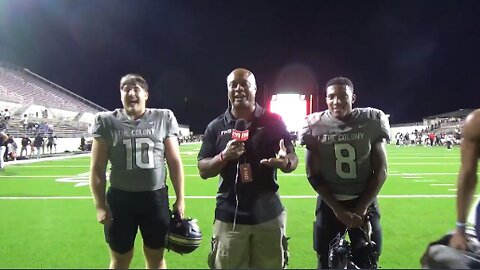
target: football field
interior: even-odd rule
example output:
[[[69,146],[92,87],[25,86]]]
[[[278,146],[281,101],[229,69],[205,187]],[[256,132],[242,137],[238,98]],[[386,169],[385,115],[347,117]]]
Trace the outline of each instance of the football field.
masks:
[[[0,268],[107,268],[109,263],[108,248],[104,241],[102,226],[96,222],[96,214],[88,185],[89,156],[8,166],[0,174]],[[379,197],[383,235],[383,250],[380,262],[381,268],[420,268],[419,260],[428,243],[435,240],[455,226],[455,207],[456,179],[460,164],[458,146],[449,152],[445,147],[397,147],[388,145],[387,149],[389,165],[389,175]],[[289,237],[290,261],[289,268],[316,268],[316,257],[312,247],[312,225],[316,200],[314,192],[305,177],[304,148],[297,148],[300,161],[297,170],[289,174],[279,172],[280,194],[288,213],[287,232]],[[218,178],[203,180],[198,176],[196,157],[200,144],[181,145],[181,154],[185,171],[186,215],[197,219],[204,236],[202,244],[194,253],[182,256],[166,251],[168,268],[207,268],[206,258],[209,251]],[[138,233],[132,268],[145,268],[141,247],[141,238]],[[172,187],[169,195],[174,195]]]

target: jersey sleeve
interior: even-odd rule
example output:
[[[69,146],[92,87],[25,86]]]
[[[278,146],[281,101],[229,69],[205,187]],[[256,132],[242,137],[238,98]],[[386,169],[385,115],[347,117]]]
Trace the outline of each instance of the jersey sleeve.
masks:
[[[309,126],[308,117],[307,115],[304,119],[302,126],[298,133],[299,139],[301,145],[305,145],[305,141],[304,139],[305,135],[312,133]]]
[[[166,138],[171,137],[177,137],[179,134],[179,126],[176,118],[174,114],[171,110],[168,110],[167,113],[167,127]]]
[[[388,140],[390,137],[390,127],[389,120],[387,116],[383,111],[379,110],[379,126],[380,126],[379,130],[379,134],[378,138],[384,138]]]
[[[307,115],[304,119],[301,130],[299,132],[298,137],[299,135],[299,140],[301,145],[305,145],[307,144],[306,137],[311,136],[312,134],[312,126],[314,121],[318,121],[319,117],[318,115],[314,113],[314,114]]]
[[[105,137],[105,125],[104,120],[102,116],[103,114],[101,113],[97,113],[94,118],[92,125],[92,129],[91,129],[93,138],[94,137]]]

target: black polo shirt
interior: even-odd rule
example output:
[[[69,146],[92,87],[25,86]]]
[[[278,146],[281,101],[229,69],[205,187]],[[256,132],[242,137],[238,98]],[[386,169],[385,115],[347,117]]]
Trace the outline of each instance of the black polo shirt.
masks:
[[[279,187],[277,183],[277,170],[260,164],[260,160],[274,157],[279,150],[279,140],[284,139],[286,146],[292,145],[289,134],[284,123],[279,115],[267,111],[256,103],[253,120],[248,124],[249,138],[246,142],[246,160],[251,165],[253,182],[243,184],[239,178],[235,188],[235,180],[237,172],[237,160],[228,162],[220,173],[216,207],[215,218],[221,221],[233,223],[236,204],[236,196],[238,196],[238,209],[236,223],[241,224],[258,224],[275,218],[284,210],[277,192]],[[207,126],[200,151],[198,155],[198,160],[215,156],[225,149],[227,144],[231,139],[231,132],[234,128],[236,120],[228,108],[225,113],[215,119]]]

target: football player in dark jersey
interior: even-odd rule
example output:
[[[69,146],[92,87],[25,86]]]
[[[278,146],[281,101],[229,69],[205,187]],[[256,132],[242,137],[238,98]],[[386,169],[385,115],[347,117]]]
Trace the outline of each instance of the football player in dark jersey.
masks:
[[[165,237],[170,221],[170,215],[166,182],[167,168],[176,194],[176,199],[172,209],[184,218],[184,176],[177,137],[179,132],[178,123],[172,111],[165,109],[150,109],[145,107],[148,96],[148,85],[140,75],[128,74],[120,80],[120,91],[123,108],[108,112],[102,112],[96,115],[92,128],[93,137],[90,184],[97,212],[97,220],[104,225],[105,237],[110,249],[111,258],[110,269],[125,269],[129,267],[133,254],[134,241],[139,227],[143,240],[147,269],[167,268],[164,258]],[[106,170],[108,161],[111,165],[110,174],[110,186],[106,193]]]
[[[477,171],[478,161],[480,157],[480,109],[477,109],[470,114],[466,119],[462,130],[463,139],[461,143],[461,166],[457,184],[457,219],[456,230],[450,241],[450,246],[462,250],[466,250],[467,246],[467,239],[465,233],[468,211],[472,203],[476,188],[477,180]],[[479,209],[477,205],[477,211],[476,215],[477,221],[480,217]],[[478,237],[479,228],[480,224],[475,224],[477,231],[477,237]]]
[[[372,259],[357,254],[366,254],[358,247],[364,247],[367,236],[363,228],[367,221],[371,224],[371,238],[376,244],[376,260],[381,251],[381,230],[379,221],[380,217],[376,198],[387,176],[387,165],[384,139],[389,138],[389,121],[385,114],[380,110],[372,108],[351,108],[356,99],[353,84],[348,78],[338,77],[329,81],[326,86],[326,101],[328,109],[322,112],[318,112],[308,115],[303,129],[300,133],[301,143],[306,145],[306,167],[308,180],[318,194],[316,213],[316,220],[314,224],[314,247],[318,257],[318,268],[328,268],[328,260],[329,244],[338,234],[347,228],[352,242],[352,252],[354,263],[360,267],[370,267],[367,261]]]

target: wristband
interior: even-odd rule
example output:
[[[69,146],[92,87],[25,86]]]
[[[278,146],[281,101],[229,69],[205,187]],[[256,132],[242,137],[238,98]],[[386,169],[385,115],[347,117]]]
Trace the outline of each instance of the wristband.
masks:
[[[223,152],[220,152],[219,157],[221,162],[225,162],[224,155],[223,157]]]
[[[456,222],[456,227],[459,228],[466,228],[466,223],[458,222]]]
[[[458,222],[456,222],[456,226],[457,230],[463,232],[464,234],[466,227],[466,223]]]

